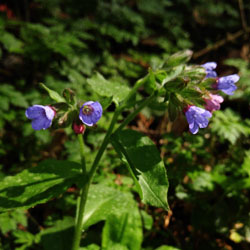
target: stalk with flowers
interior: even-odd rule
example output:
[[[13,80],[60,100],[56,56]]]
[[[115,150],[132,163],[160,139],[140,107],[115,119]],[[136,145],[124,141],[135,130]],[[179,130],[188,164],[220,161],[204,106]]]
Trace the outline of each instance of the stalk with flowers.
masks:
[[[237,88],[235,84],[239,79],[237,74],[221,77],[217,77],[215,62],[209,62],[202,65],[186,65],[192,54],[189,50],[171,56],[161,65],[157,68],[149,69],[147,75],[135,83],[130,89],[126,89],[122,86],[116,86],[99,74],[87,80],[101,100],[77,100],[74,92],[68,89],[64,90],[63,96],[41,84],[55,103],[44,106],[37,104],[26,109],[25,116],[31,120],[31,125],[34,130],[43,130],[55,126],[59,127],[72,126],[72,132],[76,134],[79,144],[81,159],[81,163],[74,163],[66,161],[47,161],[30,170],[13,177],[4,180],[0,189],[0,209],[4,211],[20,207],[28,208],[40,203],[45,202],[63,192],[74,183],[81,189],[79,202],[78,202],[71,250],[79,250],[83,229],[87,229],[88,221],[85,211],[88,206],[89,198],[94,176],[108,144],[112,144],[121,160],[127,167],[135,183],[138,194],[144,203],[169,210],[167,199],[168,183],[166,170],[155,145],[151,140],[141,133],[125,128],[142,109],[156,103],[164,104],[169,116],[169,120],[175,120],[178,115],[185,115],[191,134],[197,134],[200,128],[206,128],[213,112],[219,109],[224,98],[217,94],[221,91],[231,96]],[[97,126],[98,122],[107,111],[106,109],[111,103],[115,103],[115,109],[105,136],[95,156],[94,161],[90,164],[85,161],[84,140],[83,135],[88,128]],[[15,181],[24,182],[22,192],[18,195],[9,196],[8,190],[13,187]],[[126,117],[121,116],[123,111],[129,112]],[[141,95],[141,90],[148,94]]]

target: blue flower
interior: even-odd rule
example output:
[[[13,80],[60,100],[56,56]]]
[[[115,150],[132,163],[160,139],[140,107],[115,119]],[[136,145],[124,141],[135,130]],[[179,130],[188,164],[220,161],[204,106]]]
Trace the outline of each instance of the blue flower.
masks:
[[[233,91],[235,91],[237,88],[235,84],[240,78],[237,74],[232,74],[234,75],[231,75],[219,78],[217,82],[217,89],[218,89],[229,95],[233,95],[234,94]]]
[[[52,123],[52,121],[55,115],[55,112],[50,106],[34,105],[26,109],[26,111],[25,114],[27,118],[32,120],[32,127],[35,131],[36,130],[46,129],[50,127]]]
[[[215,62],[208,62],[202,65],[201,66],[205,68],[206,72],[207,73],[206,78],[216,78],[217,76],[217,75],[216,71],[213,70],[217,67],[217,63]]]
[[[204,109],[194,106],[189,106],[186,111],[185,114],[187,121],[189,124],[189,129],[192,134],[196,134],[198,132],[199,128],[203,128],[207,127],[209,122],[207,118],[211,118],[212,116],[212,114],[208,111]]]
[[[80,112],[79,117],[81,121],[85,124],[89,126],[92,126],[101,118],[102,114],[102,107],[100,103],[99,102],[87,101],[89,102],[85,102],[80,109]]]

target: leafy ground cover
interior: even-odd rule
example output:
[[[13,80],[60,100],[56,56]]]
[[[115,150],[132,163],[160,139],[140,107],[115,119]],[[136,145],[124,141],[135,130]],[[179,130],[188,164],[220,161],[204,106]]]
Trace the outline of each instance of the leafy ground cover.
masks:
[[[91,188],[84,219],[85,229],[80,249],[143,249],[151,250],[186,249],[248,249],[250,240],[249,194],[250,186],[250,140],[249,95],[250,91],[249,44],[249,20],[250,4],[246,1],[194,1],[143,0],[137,1],[113,0],[85,1],[51,0],[47,1],[9,0],[0,3],[0,102],[0,198],[0,249],[6,250],[13,249],[70,249],[74,222],[75,208],[81,185],[79,179],[80,158],[79,147],[70,127],[53,130],[33,131],[24,113],[27,107],[38,103],[45,105],[52,103],[45,91],[40,86],[40,82],[60,93],[66,88],[73,89],[82,100],[103,98],[102,102],[105,112],[97,127],[84,133],[86,162],[91,162],[104,137],[116,103],[120,102],[137,79],[147,74],[149,68],[156,69],[172,54],[181,50],[190,49],[194,51],[190,62],[200,64],[213,60],[218,62],[218,75],[239,74],[241,78],[236,93],[229,97],[225,95],[220,111],[215,112],[208,128],[201,130],[195,136],[188,131],[188,125],[184,117],[162,103],[156,103],[142,110],[129,126],[135,133],[131,138],[145,140],[136,133],[140,132],[150,137],[147,146],[159,150],[162,161],[156,167],[167,171],[169,185],[168,203],[159,208],[147,205],[140,201],[137,183],[130,177],[125,161],[121,162],[124,157],[138,163],[134,156],[133,141],[126,141],[128,131],[112,139],[103,157]],[[56,174],[52,172],[54,158],[65,161],[65,169]],[[44,190],[34,195],[33,191],[41,184],[38,179],[43,176],[51,180]],[[16,184],[15,188],[8,189],[14,175],[24,181],[23,186]],[[152,90],[150,85],[147,90],[141,89],[139,94],[142,99]],[[67,163],[73,164],[73,169],[67,169]],[[117,86],[123,90],[124,95],[116,90]],[[140,163],[134,167],[140,170]],[[163,208],[169,205],[169,212]],[[62,195],[59,189],[66,190]],[[38,163],[47,159],[46,163]],[[148,177],[142,173],[143,179]]]

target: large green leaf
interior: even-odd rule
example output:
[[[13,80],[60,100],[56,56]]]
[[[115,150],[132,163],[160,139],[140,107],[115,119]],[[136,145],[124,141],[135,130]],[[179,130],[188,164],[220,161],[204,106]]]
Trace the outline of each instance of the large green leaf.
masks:
[[[85,229],[92,225],[100,221],[105,220],[111,215],[119,215],[137,209],[137,206],[133,198],[132,194],[126,192],[122,192],[113,188],[99,184],[97,185],[92,185],[91,184],[85,209],[83,223]]]
[[[109,216],[107,220],[103,229],[102,238],[102,249],[117,250],[140,250],[142,241],[142,224],[140,216],[138,209],[133,209],[126,213],[118,215],[113,215]]]
[[[122,85],[117,82],[109,81],[104,78],[100,73],[96,73],[93,77],[87,80],[88,83],[92,88],[95,92],[101,96],[109,97],[113,97],[114,102],[118,104],[120,102],[127,96],[130,90],[126,85]]]
[[[66,161],[49,160],[45,160],[36,167],[31,168],[20,173],[15,176],[11,176],[7,177],[2,181],[0,183],[0,212],[16,208],[28,208],[32,207],[37,204],[46,202],[46,201],[59,195],[65,191],[69,187],[73,184],[83,182],[83,178],[84,178],[81,174],[81,165],[77,163]]]
[[[125,130],[117,133],[112,136],[112,143],[115,149],[124,161],[124,156],[130,167],[130,171],[135,180],[136,184],[140,187],[139,193],[141,194],[142,201],[147,204],[168,209],[167,195],[168,187],[168,181],[164,164],[156,147],[152,141],[146,136],[136,131],[130,130]]]
[[[84,214],[84,227],[85,229],[94,224],[100,221],[106,220],[107,222],[102,233],[105,234],[104,244],[110,244],[114,241],[120,237],[121,241],[116,243],[122,243],[122,247],[131,245],[135,246],[127,248],[134,250],[139,249],[142,242],[142,222],[136,202],[135,202],[131,193],[127,193],[99,184],[95,185],[91,185],[89,191]],[[53,227],[45,230],[41,233],[41,240],[44,249],[63,250],[69,249],[73,238],[68,235],[72,235],[73,231],[74,222],[73,218],[66,217],[61,221],[57,221]],[[97,246],[91,245],[80,249],[99,249]],[[117,229],[117,232],[110,228],[112,222],[116,223],[115,229]],[[132,239],[131,244],[128,240]],[[112,249],[110,248],[101,248],[104,249]],[[57,244],[53,244],[56,240]],[[121,222],[116,220],[121,219]],[[120,248],[113,248],[117,250]],[[125,221],[124,218],[128,218]]]

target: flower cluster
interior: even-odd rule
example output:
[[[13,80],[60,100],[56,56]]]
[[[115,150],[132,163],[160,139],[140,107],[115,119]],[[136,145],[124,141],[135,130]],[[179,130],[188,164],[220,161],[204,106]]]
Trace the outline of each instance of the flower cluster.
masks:
[[[186,107],[184,111],[187,121],[189,125],[189,129],[192,134],[196,134],[200,128],[204,128],[208,126],[208,118],[211,118],[212,112],[220,109],[220,104],[225,100],[219,95],[210,93],[204,98],[205,104],[205,109],[194,106],[190,106]],[[238,81],[240,77],[236,74],[231,75],[222,77],[217,77],[217,74],[215,70],[218,65],[214,62],[208,62],[200,66],[205,67],[206,73],[206,78],[215,78],[217,83],[213,85],[214,90],[219,90],[223,92],[228,95],[233,95],[233,93],[237,88],[235,84]]]
[[[77,120],[73,122],[72,127],[75,133],[78,134],[85,132],[85,128],[84,124],[88,126],[92,126],[98,122],[102,115],[102,107],[100,103],[98,102],[89,101],[84,103],[80,109],[79,116]],[[40,130],[49,128],[52,124],[52,121],[56,115],[56,112],[54,108],[50,106],[34,105],[33,105],[26,110],[25,114],[27,118],[32,120],[32,128],[35,130]]]

